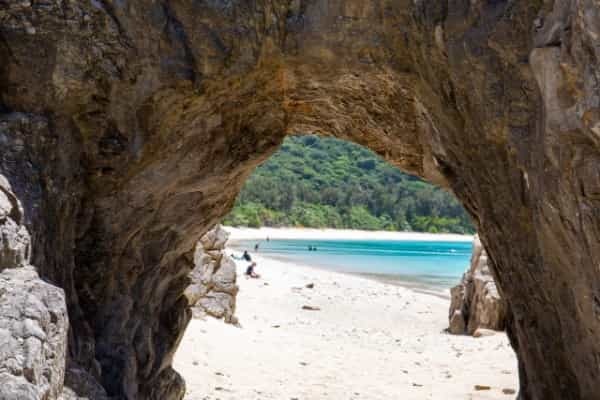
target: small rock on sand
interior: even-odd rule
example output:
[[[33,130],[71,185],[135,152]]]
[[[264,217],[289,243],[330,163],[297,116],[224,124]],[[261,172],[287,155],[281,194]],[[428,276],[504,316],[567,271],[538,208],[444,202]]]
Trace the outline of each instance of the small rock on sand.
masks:
[[[491,390],[491,387],[486,385],[475,385],[474,387],[476,391],[482,391]]]
[[[304,310],[319,311],[320,311],[320,308],[318,307],[306,305],[302,306],[303,311]]]
[[[313,284],[315,283],[310,283],[305,286],[305,287],[309,289],[313,289],[315,285]]]
[[[502,393],[508,395],[514,395],[516,392],[516,390],[508,388],[504,388],[503,390],[502,388]]]
[[[496,332],[489,329],[479,328],[473,333],[473,337],[477,338],[482,337],[488,336],[492,336],[496,334]]]

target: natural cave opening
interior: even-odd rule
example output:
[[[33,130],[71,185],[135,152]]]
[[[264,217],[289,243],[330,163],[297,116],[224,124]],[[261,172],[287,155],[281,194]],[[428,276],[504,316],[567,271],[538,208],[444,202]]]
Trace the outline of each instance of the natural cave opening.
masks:
[[[405,399],[503,399],[518,391],[518,370],[515,354],[504,332],[506,312],[487,264],[487,256],[469,235],[475,232],[467,213],[451,193],[402,172],[363,146],[335,138],[306,135],[287,137],[279,149],[247,178],[232,210],[221,222],[225,227],[211,231],[198,242],[192,276],[193,317],[175,357],[174,366],[186,380],[186,399],[292,398]],[[254,262],[256,279],[246,275],[247,269]],[[251,259],[242,258],[245,251]]]
[[[594,1],[367,1],[363,0],[173,1],[130,0],[78,2],[0,1],[0,237],[0,337],[11,342],[0,351],[0,398],[60,399],[74,382],[98,394],[78,396],[92,398],[180,400],[186,384],[170,365],[191,314],[185,295],[197,240],[228,213],[251,170],[275,151],[287,134],[306,132],[325,134],[364,145],[403,170],[453,191],[472,217],[508,305],[507,333],[519,359],[519,400],[585,400],[598,398],[600,346],[600,211],[598,68],[599,12]],[[32,301],[39,312],[28,323]],[[41,330],[23,330],[38,323]],[[221,337],[210,347],[220,349]]]

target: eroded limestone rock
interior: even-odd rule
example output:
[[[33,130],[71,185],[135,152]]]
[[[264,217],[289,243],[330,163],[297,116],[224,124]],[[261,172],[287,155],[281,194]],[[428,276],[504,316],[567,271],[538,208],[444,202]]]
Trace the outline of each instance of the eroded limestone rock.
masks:
[[[184,291],[195,317],[203,317],[207,315],[216,318],[223,318],[225,322],[236,324],[237,320],[234,315],[235,311],[236,297],[238,290],[236,283],[236,264],[225,252],[225,246],[229,235],[219,224],[201,237],[196,246],[194,257],[195,266],[190,274],[191,285]]]
[[[10,186],[7,180],[0,174],[0,271],[9,268],[16,268],[24,265],[28,263],[30,255],[30,239],[29,234],[24,226],[22,218],[22,209],[14,194],[9,190]]]
[[[29,265],[29,255],[30,237],[23,223],[19,202],[5,178],[0,174],[0,400],[55,400],[62,394],[67,350],[67,335],[69,327],[64,291],[42,280],[33,266]]]
[[[507,312],[506,306],[499,293],[490,268],[487,254],[477,235],[474,240],[470,266],[463,276],[461,283],[451,289],[451,301],[449,313],[449,332],[455,334],[465,334],[474,335],[479,330],[493,330],[500,331],[505,329]]]
[[[22,400],[57,399],[63,387],[68,326],[67,313],[63,291],[41,280],[35,270],[30,265],[7,269],[0,273],[0,398],[8,400]]]
[[[110,400],[106,394],[104,389],[94,377],[93,377],[83,368],[71,361],[67,361],[63,390],[59,399],[60,400]]]
[[[126,399],[181,399],[185,385],[170,363],[191,314],[186,296],[195,242],[227,213],[249,173],[276,150],[286,134],[304,132],[331,135],[367,146],[398,167],[452,190],[472,215],[508,306],[507,331],[519,359],[520,400],[595,399],[600,378],[600,271],[600,135],[600,46],[600,15],[596,0],[535,1],[343,0],[199,1],[180,0],[0,1],[0,170],[23,205],[25,225],[31,236],[30,257],[42,278],[64,289],[70,317],[69,353],[78,365],[100,381],[109,396]],[[25,249],[13,239],[3,257],[13,263]],[[9,208],[3,198],[0,215]]]

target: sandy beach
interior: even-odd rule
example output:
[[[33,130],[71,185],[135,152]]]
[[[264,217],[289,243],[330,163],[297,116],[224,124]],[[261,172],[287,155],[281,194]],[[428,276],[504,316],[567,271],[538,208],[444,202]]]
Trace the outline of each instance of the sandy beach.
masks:
[[[261,279],[245,279],[242,274],[246,263],[238,262],[239,288],[237,315],[241,325],[237,327],[212,319],[191,321],[175,359],[175,367],[187,381],[187,400],[293,399],[304,400],[356,400],[437,399],[441,400],[466,399],[513,399],[518,385],[516,359],[504,332],[480,338],[446,335],[448,300],[402,287],[351,275],[338,273],[263,257],[258,254],[256,258]],[[263,229],[260,236],[249,237],[233,230],[231,240],[262,238],[267,232]],[[268,231],[270,238],[280,238],[275,232]],[[290,235],[289,229],[279,235]]]

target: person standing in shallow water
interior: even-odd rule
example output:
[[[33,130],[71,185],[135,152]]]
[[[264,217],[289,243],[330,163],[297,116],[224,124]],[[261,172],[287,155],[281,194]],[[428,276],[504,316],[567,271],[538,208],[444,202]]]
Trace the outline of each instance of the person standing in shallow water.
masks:
[[[254,247],[254,250],[257,251],[259,250],[259,243],[256,243]]]

